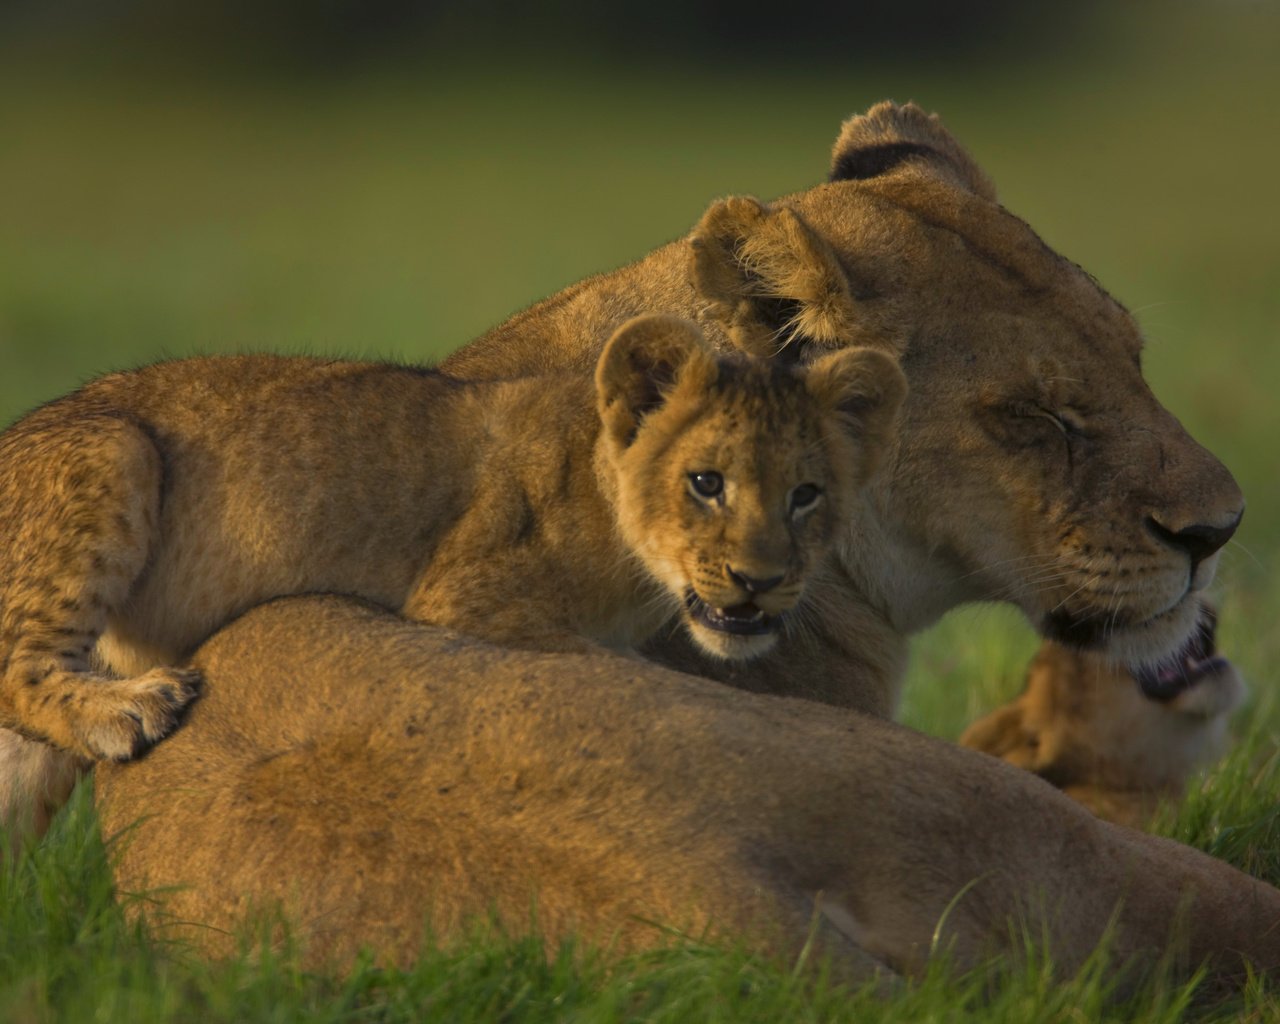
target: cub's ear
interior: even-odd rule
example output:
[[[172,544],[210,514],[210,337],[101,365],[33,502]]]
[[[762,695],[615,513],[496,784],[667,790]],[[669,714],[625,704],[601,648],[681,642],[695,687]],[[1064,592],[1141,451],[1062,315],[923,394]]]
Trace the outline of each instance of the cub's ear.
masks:
[[[896,435],[897,416],[907,392],[906,379],[894,358],[878,350],[852,347],[824,356],[807,368],[806,381],[807,390],[822,406],[838,417],[847,433],[856,443],[856,482],[860,484],[873,474]]]
[[[788,207],[769,207],[750,197],[730,197],[712,204],[691,236],[692,252],[691,273],[695,289],[723,324],[735,347],[753,356],[766,358],[782,356],[798,362],[806,341],[815,341],[825,346],[845,344],[855,337],[857,317],[847,278],[829,245]]]
[[[996,192],[992,182],[955,138],[944,128],[937,115],[929,115],[912,102],[905,105],[883,102],[845,122],[834,146],[830,181],[871,179],[909,167],[935,176],[987,200],[996,201]]]
[[[598,408],[605,428],[619,446],[625,447],[631,444],[644,417],[663,404],[677,385],[688,383],[705,387],[714,382],[718,371],[717,364],[699,329],[689,321],[667,315],[649,315],[635,318],[622,325],[608,341],[598,362],[595,376]]]

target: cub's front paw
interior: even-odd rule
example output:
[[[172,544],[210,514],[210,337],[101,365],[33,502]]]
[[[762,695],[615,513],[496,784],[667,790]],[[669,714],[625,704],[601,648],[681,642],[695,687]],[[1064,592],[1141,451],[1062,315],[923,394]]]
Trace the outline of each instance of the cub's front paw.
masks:
[[[176,728],[184,710],[199,694],[203,677],[194,669],[157,668],[133,678],[112,681],[94,688],[77,712],[74,730],[81,749],[75,752],[96,760],[128,761],[140,755]]]

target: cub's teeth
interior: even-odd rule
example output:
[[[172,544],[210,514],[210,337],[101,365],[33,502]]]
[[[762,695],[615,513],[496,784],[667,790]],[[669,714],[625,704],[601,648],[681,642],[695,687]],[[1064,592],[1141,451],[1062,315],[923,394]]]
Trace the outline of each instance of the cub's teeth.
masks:
[[[764,610],[757,608],[753,609],[749,615],[744,615],[741,610],[742,606],[735,606],[735,609],[716,608],[712,609],[714,618],[725,620],[731,619],[738,622],[755,623],[762,621],[765,617]]]

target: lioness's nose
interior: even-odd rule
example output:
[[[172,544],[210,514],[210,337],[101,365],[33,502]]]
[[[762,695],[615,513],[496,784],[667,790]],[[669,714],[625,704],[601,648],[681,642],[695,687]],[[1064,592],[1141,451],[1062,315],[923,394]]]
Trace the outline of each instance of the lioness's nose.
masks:
[[[739,586],[753,594],[764,593],[778,586],[785,579],[785,573],[765,578],[754,577],[738,571],[727,565],[726,570],[729,577]]]
[[[1168,527],[1154,516],[1148,517],[1148,526],[1152,533],[1165,543],[1186,552],[1190,556],[1193,572],[1196,566],[1221,548],[1234,534],[1243,516],[1243,508],[1233,514],[1228,521],[1221,524],[1195,524],[1175,530]]]

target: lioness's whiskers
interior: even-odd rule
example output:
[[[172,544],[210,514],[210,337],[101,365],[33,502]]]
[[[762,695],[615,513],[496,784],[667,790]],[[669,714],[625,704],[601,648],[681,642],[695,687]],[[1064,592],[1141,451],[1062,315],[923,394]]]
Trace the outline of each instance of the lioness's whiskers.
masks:
[[[1259,569],[1267,569],[1261,560],[1256,557],[1248,548],[1234,538],[1228,541],[1228,547],[1235,549],[1237,548],[1250,558]]]
[[[1015,600],[1020,596],[1033,596],[1050,592],[1062,581],[1075,577],[1075,572],[1071,570],[1065,570],[1055,573],[1051,573],[1025,580],[1021,580],[1007,584],[990,593],[988,600],[1003,600],[1010,599]]]
[[[954,578],[954,582],[962,582],[975,576],[1000,567],[1009,568],[1016,568],[1021,571],[1035,571],[1041,568],[1047,568],[1058,564],[1058,556],[1051,555],[1032,554],[989,562],[967,573],[962,574]]]
[[[1109,636],[1113,633],[1117,617],[1120,610],[1120,598],[1118,594],[1113,596],[1110,602],[1110,610],[1108,614],[1107,620],[1104,624],[1103,631],[1104,636]]]
[[[1051,609],[1051,613],[1056,612],[1062,608],[1072,597],[1099,581],[1102,577],[1095,575],[1091,575],[1085,579],[1083,583],[1065,596]]]

